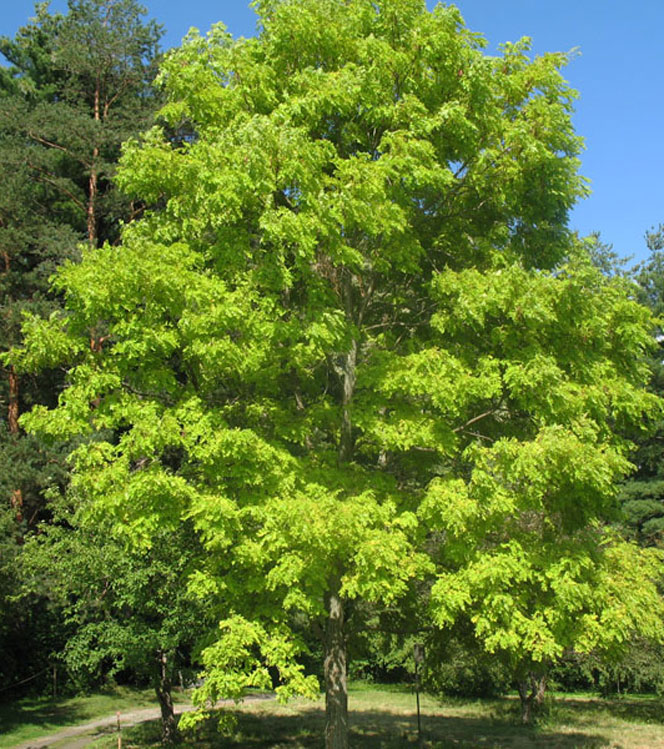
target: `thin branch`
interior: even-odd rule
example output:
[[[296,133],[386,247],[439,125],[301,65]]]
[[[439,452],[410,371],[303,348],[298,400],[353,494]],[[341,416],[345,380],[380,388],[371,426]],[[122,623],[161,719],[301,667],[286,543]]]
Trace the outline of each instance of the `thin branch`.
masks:
[[[456,433],[467,430],[466,428],[479,421],[497,412],[498,408],[493,408],[479,415],[474,417],[468,421],[464,424],[452,430]]]
[[[460,433],[476,437],[480,439],[485,440],[489,442],[494,442],[495,440],[487,435],[483,435],[477,432],[464,430]],[[458,430],[454,430],[455,432]]]
[[[62,151],[72,158],[85,166],[89,166],[88,162],[85,159],[78,157],[65,147],[59,144],[50,141],[28,130],[28,136],[34,140],[48,147]]]
[[[28,162],[28,166],[40,175],[37,179],[52,185],[56,189],[63,193],[73,201],[81,210],[86,211],[87,209],[86,205],[72,193],[64,187],[56,182],[55,178],[46,170],[43,168]]]

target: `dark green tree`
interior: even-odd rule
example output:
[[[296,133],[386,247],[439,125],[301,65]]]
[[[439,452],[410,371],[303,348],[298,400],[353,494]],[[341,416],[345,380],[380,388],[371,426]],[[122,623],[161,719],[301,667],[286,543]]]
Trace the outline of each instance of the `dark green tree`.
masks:
[[[0,179],[4,187],[0,196],[0,351],[5,351],[21,342],[20,323],[26,312],[47,317],[60,308],[61,300],[48,281],[60,264],[80,256],[79,244],[86,239],[91,246],[117,237],[120,220],[129,220],[137,209],[113,187],[112,177],[123,139],[141,131],[150,121],[158,101],[151,82],[155,72],[160,28],[153,22],[143,22],[144,9],[132,0],[70,0],[68,14],[49,13],[48,3],[37,3],[35,17],[12,38],[0,37],[0,52],[9,64],[0,68]],[[7,544],[17,552],[6,558],[16,559],[21,555],[20,542],[27,529],[47,515],[44,494],[49,487],[62,487],[67,483],[68,469],[63,458],[68,446],[55,442],[48,445],[21,432],[19,415],[36,403],[55,405],[65,380],[61,369],[47,369],[38,375],[20,376],[11,365],[4,365],[0,393],[0,496],[14,521],[1,523]],[[18,644],[28,637],[25,604],[11,607],[3,596],[0,617],[5,624],[1,649],[19,653]],[[29,670],[32,660],[3,658],[2,673],[7,684],[24,675],[5,670],[12,664]],[[6,575],[5,595],[15,594],[18,577],[3,564]],[[90,346],[99,345],[91,331]]]
[[[144,9],[133,0],[70,0],[68,14],[49,14],[48,3],[37,3],[35,18],[12,38],[0,38],[0,51],[11,65],[0,70],[0,175],[4,187],[0,202],[0,349],[6,350],[20,341],[20,318],[27,311],[48,315],[60,305],[49,287],[49,279],[59,263],[77,256],[77,243],[85,236],[90,244],[116,239],[119,221],[131,219],[135,207],[118,193],[111,180],[123,140],[147,127],[158,103],[151,83],[156,71],[157,47],[161,31],[154,21],[143,23]],[[34,514],[35,505],[22,509],[31,483],[35,488],[39,483],[29,477],[33,446],[20,445],[18,418],[23,409],[35,402],[53,403],[57,396],[58,377],[51,375],[22,383],[13,368],[8,367],[0,396],[5,405],[1,427],[3,440],[8,446],[5,455],[18,470],[3,472],[5,476],[13,475],[14,484],[9,493],[19,519]],[[91,333],[91,346],[98,345]]]
[[[621,496],[627,527],[641,544],[649,546],[664,546],[664,421],[658,420],[649,433],[635,436],[639,448],[632,457],[637,469],[633,477],[622,487]],[[650,308],[660,322],[653,332],[658,344],[657,348],[649,358],[651,374],[650,389],[660,396],[664,395],[664,337],[661,322],[664,311],[664,225],[645,233],[646,244],[650,254],[648,258],[633,269],[632,276],[638,287],[638,295],[641,302]]]
[[[55,186],[66,204],[71,223],[84,232],[91,246],[117,239],[118,221],[130,219],[138,208],[120,196],[111,182],[122,142],[146,128],[153,118],[157,99],[152,83],[155,75],[161,29],[154,21],[144,22],[145,9],[134,0],[70,0],[67,15],[49,15],[47,3],[38,4],[34,22],[20,30],[15,39],[0,39],[0,50],[12,65],[2,79],[9,95],[3,103],[0,126],[21,138],[25,149],[16,155],[30,167],[33,179]]]
[[[153,685],[161,708],[163,741],[170,744],[178,737],[171,690],[182,679],[190,681],[192,674],[192,654],[195,643],[209,627],[213,609],[188,594],[187,577],[193,571],[192,560],[200,555],[191,523],[184,522],[176,527],[156,530],[149,545],[127,544],[127,537],[102,516],[86,511],[85,503],[70,500],[53,503],[55,518],[27,540],[23,557],[26,597],[46,598],[60,613],[68,638],[59,658],[72,679],[87,682],[102,681],[123,671],[130,671],[136,679]]]

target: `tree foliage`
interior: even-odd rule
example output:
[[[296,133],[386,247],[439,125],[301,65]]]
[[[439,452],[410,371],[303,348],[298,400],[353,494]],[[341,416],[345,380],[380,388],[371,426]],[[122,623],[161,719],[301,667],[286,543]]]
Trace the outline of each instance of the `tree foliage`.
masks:
[[[137,543],[149,543],[156,532],[191,518],[206,549],[192,577],[193,591],[226,606],[218,637],[202,654],[207,676],[200,703],[266,683],[273,668],[279,671],[285,695],[313,690],[298,660],[305,644],[295,625],[304,616],[324,641],[328,747],[347,746],[345,630],[358,624],[356,601],[388,607],[409,594],[415,581],[430,588],[430,616],[439,627],[472,608],[476,633],[487,645],[533,663],[600,638],[602,614],[619,595],[612,559],[632,552],[602,534],[598,523],[615,508],[614,483],[630,469],[623,431],[655,412],[658,400],[644,391],[652,320],[620,279],[608,280],[592,267],[566,227],[568,209],[587,189],[577,172],[580,143],[570,123],[573,93],[561,77],[562,53],[530,59],[528,40],[506,45],[497,58],[484,55],[482,38],[466,29],[457,8],[438,6],[430,13],[420,0],[284,0],[258,3],[260,35],[236,42],[218,25],[205,39],[194,33],[163,62],[160,77],[167,101],[161,113],[170,131],[156,128],[126,145],[118,183],[127,194],[156,207],[123,230],[121,246],[86,250],[80,264],[67,263],[55,281],[68,312],[26,323],[27,345],[11,359],[22,370],[66,363],[69,381],[56,409],[37,408],[23,421],[30,429],[59,439],[96,434],[75,451],[73,487]],[[636,563],[630,569],[653,604],[652,566]]]
[[[9,64],[0,68],[0,178],[4,187],[0,199],[0,352],[21,344],[20,324],[26,312],[45,318],[61,309],[61,300],[48,281],[60,263],[79,258],[78,244],[86,235],[90,244],[117,237],[119,219],[129,219],[133,209],[111,184],[122,141],[148,127],[157,104],[151,85],[160,30],[155,24],[142,22],[143,9],[132,0],[71,0],[67,14],[49,13],[48,3],[37,3],[34,17],[12,38],[0,38],[0,52]],[[44,441],[24,434],[19,425],[19,415],[37,403],[55,406],[64,379],[62,370],[45,368],[39,375],[21,375],[10,365],[5,366],[0,387],[0,498],[11,510],[0,529],[2,547],[15,550],[3,559],[3,590],[0,619],[5,683],[22,682],[41,670],[48,657],[63,646],[63,638],[53,633],[42,638],[38,628],[57,630],[57,614],[40,599],[11,603],[19,593],[20,578],[18,561],[24,554],[21,538],[41,520],[51,517],[46,498],[50,490],[66,486],[69,470],[65,460],[70,444]]]

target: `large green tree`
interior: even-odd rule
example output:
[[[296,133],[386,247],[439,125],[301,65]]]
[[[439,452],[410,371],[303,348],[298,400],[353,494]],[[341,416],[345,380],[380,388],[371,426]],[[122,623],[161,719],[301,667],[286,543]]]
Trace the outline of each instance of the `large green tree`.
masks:
[[[284,693],[312,690],[299,662],[301,621],[320,632],[323,644],[328,748],[347,747],[346,636],[362,609],[355,601],[394,606],[416,580],[433,585],[432,615],[442,623],[468,566],[502,549],[518,567],[518,544],[535,546],[539,527],[573,559],[575,532],[607,511],[612,482],[629,468],[611,424],[641,419],[654,405],[642,389],[645,372],[639,360],[648,341],[649,316],[620,289],[603,285],[583,259],[560,265],[577,252],[566,224],[568,210],[586,188],[577,172],[580,143],[569,122],[574,95],[561,76],[562,53],[529,59],[527,41],[506,45],[498,58],[484,55],[482,38],[466,29],[457,8],[438,6],[430,13],[421,0],[259,0],[260,35],[236,42],[218,25],[205,39],[194,34],[162,64],[161,80],[168,101],[161,113],[170,127],[193,134],[175,141],[159,128],[126,146],[118,183],[129,195],[158,207],[124,229],[121,247],[91,250],[57,274],[56,286],[66,298],[67,314],[27,323],[27,345],[12,361],[25,369],[67,362],[68,384],[57,409],[38,408],[25,420],[31,429],[60,438],[112,429],[115,438],[89,441],[74,453],[74,488],[138,538],[148,540],[157,526],[191,517],[207,549],[191,579],[194,590],[226,606],[217,640],[201,653],[208,674],[199,701],[241,695],[244,686],[270,684],[271,666],[280,670]],[[491,514],[502,521],[496,535],[483,540]],[[539,487],[554,476],[554,466],[563,472],[549,493]],[[551,560],[524,560],[545,569]]]

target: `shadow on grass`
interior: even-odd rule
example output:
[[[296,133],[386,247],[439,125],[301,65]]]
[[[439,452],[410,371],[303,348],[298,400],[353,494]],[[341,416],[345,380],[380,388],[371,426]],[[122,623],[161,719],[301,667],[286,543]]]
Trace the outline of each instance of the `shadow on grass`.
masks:
[[[133,693],[125,698],[115,687],[97,690],[94,695],[54,700],[50,697],[28,697],[12,702],[0,702],[0,746],[8,746],[3,737],[18,731],[19,741],[25,741],[37,737],[58,732],[60,730],[112,715],[117,706],[124,706],[126,702],[135,703],[137,708],[149,705],[140,693]]]
[[[22,726],[45,727],[44,733],[50,733],[59,728],[86,721],[89,714],[83,705],[74,705],[55,702],[49,697],[20,700],[12,703],[0,703],[0,734],[8,733]]]
[[[600,698],[588,700],[580,700],[572,698],[565,698],[554,703],[558,709],[577,713],[583,713],[587,715],[596,715],[604,713],[628,722],[636,722],[664,724],[664,702],[660,700],[653,700],[622,698]]]
[[[565,749],[585,747],[592,749],[609,746],[620,747],[604,736],[592,735],[579,731],[561,733],[553,729],[526,727],[516,724],[513,715],[502,717],[452,717],[427,715],[423,717],[423,748],[430,749],[485,747],[527,749],[531,747]],[[294,715],[231,711],[238,721],[233,736],[219,735],[214,721],[199,727],[196,735],[186,738],[180,746],[193,746],[205,749],[318,749],[322,746],[325,717],[324,710],[311,708]],[[351,713],[350,746],[371,749],[395,749],[418,746],[416,717],[412,715],[401,715],[379,710],[369,711],[364,710]],[[156,746],[159,738],[159,724],[156,722],[135,727],[127,735],[132,747]]]

